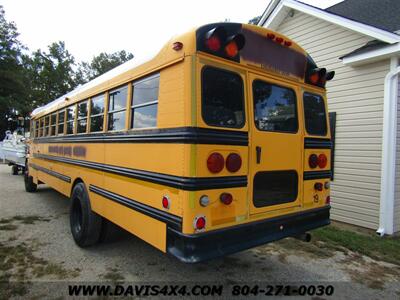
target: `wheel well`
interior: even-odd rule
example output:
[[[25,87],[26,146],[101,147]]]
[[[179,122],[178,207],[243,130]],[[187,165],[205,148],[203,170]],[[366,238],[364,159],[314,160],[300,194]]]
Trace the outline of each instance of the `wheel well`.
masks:
[[[72,194],[72,192],[76,184],[80,183],[84,183],[84,181],[80,178],[79,177],[74,180],[72,186],[71,184],[70,197]]]

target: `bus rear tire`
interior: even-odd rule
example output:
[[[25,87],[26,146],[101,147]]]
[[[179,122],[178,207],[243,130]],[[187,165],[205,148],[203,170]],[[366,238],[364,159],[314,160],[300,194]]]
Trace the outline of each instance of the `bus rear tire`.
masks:
[[[24,177],[25,191],[31,193],[36,192],[37,190],[37,183],[36,185],[33,181],[33,177],[29,175],[28,167],[26,167],[24,173]]]
[[[12,170],[11,168],[12,172],[12,175],[18,175],[18,166],[16,165],[12,165]]]
[[[94,212],[91,209],[89,197],[85,186],[81,181],[74,186],[71,196],[70,213],[70,222],[71,232],[74,240],[77,245],[82,248],[90,246],[95,244],[99,241],[101,230],[102,218]]]

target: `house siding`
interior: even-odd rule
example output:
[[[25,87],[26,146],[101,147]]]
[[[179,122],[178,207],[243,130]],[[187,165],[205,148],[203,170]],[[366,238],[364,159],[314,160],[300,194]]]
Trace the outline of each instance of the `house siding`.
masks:
[[[294,17],[287,17],[276,30],[294,40],[308,52],[318,65],[336,72],[334,79],[327,84],[329,111],[337,112],[335,151],[335,178],[331,186],[332,219],[377,230],[379,224],[381,161],[383,113],[384,79],[390,68],[390,61],[386,60],[361,66],[353,67],[344,65],[338,58],[362,46],[373,38],[348,30],[339,26],[300,12],[295,12]],[[396,212],[400,213],[400,205]]]
[[[400,232],[400,75],[399,77],[398,83],[397,106],[397,134],[396,157],[396,170],[395,174],[396,178],[395,183],[395,193],[394,216],[394,232]]]

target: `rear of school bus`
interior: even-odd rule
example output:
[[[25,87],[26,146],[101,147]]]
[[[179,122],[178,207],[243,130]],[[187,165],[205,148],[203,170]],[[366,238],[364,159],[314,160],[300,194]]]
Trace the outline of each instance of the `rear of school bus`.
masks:
[[[310,230],[329,224],[330,196],[329,196],[331,144],[327,113],[325,82],[333,77],[334,73],[318,68],[304,50],[285,36],[256,26],[230,23],[208,24],[196,30],[196,51],[192,58],[192,81],[191,116],[193,125],[207,130],[205,141],[191,146],[190,173],[196,180],[196,189],[188,191],[182,205],[182,230],[171,227],[167,228],[167,252],[186,262],[195,262],[236,252],[286,237],[299,236]]]

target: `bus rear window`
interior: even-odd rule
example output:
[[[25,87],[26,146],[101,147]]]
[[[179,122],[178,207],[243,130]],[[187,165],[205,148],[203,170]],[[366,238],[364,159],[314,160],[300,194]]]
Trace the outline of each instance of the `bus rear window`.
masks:
[[[313,135],[318,135],[325,136],[327,133],[327,127],[325,107],[324,100],[321,96],[305,92],[303,98],[304,105],[305,119],[306,130],[308,134]]]
[[[202,117],[206,124],[211,126],[226,127],[239,128],[243,127],[245,121],[244,112],[243,82],[242,78],[238,74],[228,71],[212,67],[205,67],[202,72]]]

